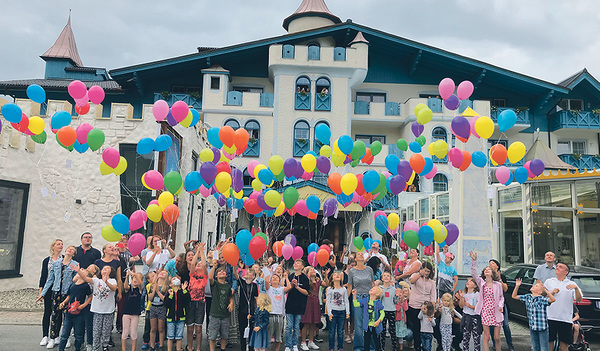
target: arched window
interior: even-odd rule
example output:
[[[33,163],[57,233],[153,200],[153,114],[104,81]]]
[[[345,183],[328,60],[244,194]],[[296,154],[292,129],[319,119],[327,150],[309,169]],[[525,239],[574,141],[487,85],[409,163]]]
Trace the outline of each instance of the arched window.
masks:
[[[316,90],[318,94],[323,94],[321,93],[329,94],[330,92],[330,83],[329,79],[322,77],[320,78],[318,78],[316,82]]]
[[[447,191],[448,189],[448,179],[445,175],[441,174],[436,174],[433,178],[433,191],[436,192],[440,192]]]
[[[258,157],[260,154],[260,126],[258,122],[254,120],[250,120],[245,123],[244,129],[249,133],[249,140],[248,145],[246,149],[243,154],[245,156]]]
[[[244,187],[251,187],[253,178],[249,175],[248,169],[246,167],[243,172],[243,183]]]
[[[310,93],[310,86],[311,84],[309,78],[302,76],[303,77],[299,77],[296,81],[296,91],[299,93],[303,92],[307,94]]]
[[[234,119],[230,119],[226,121],[224,125],[229,126],[235,130],[239,129],[240,127],[240,125],[238,121]]]
[[[310,149],[310,129],[309,124],[305,121],[298,121],[294,126],[293,156],[297,157],[298,156],[304,156]]]
[[[311,105],[310,90],[311,84],[310,79],[304,76],[300,76],[302,77],[297,78],[296,82],[295,105],[295,110],[311,110]]]
[[[320,60],[320,47],[318,43],[310,43],[308,46],[308,60]]]
[[[445,128],[441,127],[435,127],[432,131],[432,141],[442,140],[447,143],[447,132]],[[438,163],[447,163],[447,156],[442,159],[437,158],[436,156],[432,155],[432,158],[433,162]]]
[[[317,79],[316,83],[315,96],[315,110],[324,111],[331,111],[331,86],[329,79],[325,78],[326,77],[322,77]]]
[[[313,151],[315,151],[318,155],[321,148],[324,144],[320,141],[317,138],[315,133],[315,136],[313,146]],[[329,128],[329,123],[328,123],[324,121],[319,121],[315,126],[315,131],[317,127],[322,124],[328,126]],[[330,144],[329,142],[328,145]]]

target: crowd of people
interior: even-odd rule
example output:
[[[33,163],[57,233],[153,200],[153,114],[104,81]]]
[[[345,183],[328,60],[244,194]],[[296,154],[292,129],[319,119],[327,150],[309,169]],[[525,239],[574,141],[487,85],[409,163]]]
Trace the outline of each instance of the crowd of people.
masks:
[[[139,319],[144,318],[142,350],[200,350],[205,331],[211,351],[227,349],[228,344],[239,343],[241,350],[280,351],[283,343],[286,351],[320,350],[324,329],[328,332],[329,350],[343,350],[344,343],[351,344],[354,351],[384,350],[389,337],[393,351],[408,349],[431,351],[434,338],[440,351],[480,349],[489,350],[491,340],[496,351],[501,351],[500,326],[510,350],[514,350],[504,297],[508,288],[498,260],[491,259],[481,273],[477,272],[477,254],[470,251],[471,275],[463,289],[458,289],[458,275],[452,264],[455,257],[446,247],[436,247],[433,259],[420,260],[418,248],[394,257],[382,255],[378,241],[366,252],[334,251],[334,247],[327,239],[322,243],[332,248],[329,262],[321,268],[307,266],[302,258],[288,262],[274,255],[267,255],[249,267],[241,259],[235,267],[226,262],[220,249],[227,242],[223,241],[211,250],[198,240],[184,243],[185,252],[177,255],[164,239],[156,236],[148,237],[146,248],[138,255],[132,255],[127,248],[127,234],[116,244],[105,244],[101,251],[92,247],[92,234],[82,233],[80,247],[69,246],[63,251],[63,242],[58,238],[51,243],[49,256],[43,260],[38,301],[44,301],[41,346],[63,350],[69,347],[72,333],[76,351],[86,345],[87,350],[104,351],[115,345],[112,339],[114,329],[120,334],[122,351],[126,351],[129,339],[131,349],[136,351]],[[569,267],[561,263],[555,264],[554,254],[550,252],[545,255],[546,263],[537,268],[531,294],[518,295],[519,279],[511,297],[526,303],[533,350],[551,350],[557,340],[564,351],[573,340],[573,299],[582,299],[579,287],[567,278]]]

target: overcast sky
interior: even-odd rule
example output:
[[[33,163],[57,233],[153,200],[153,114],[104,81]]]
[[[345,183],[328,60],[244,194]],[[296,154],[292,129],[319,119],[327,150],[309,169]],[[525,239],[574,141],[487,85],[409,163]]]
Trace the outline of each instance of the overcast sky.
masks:
[[[208,1],[154,0],[134,1],[112,0],[95,1],[81,0],[29,0],[5,2],[2,7],[0,61],[0,80],[42,78],[44,73],[44,63],[39,57],[53,44],[67,21],[70,7],[72,11],[72,25],[81,58],[85,66],[113,69],[196,52],[198,46],[221,47],[284,34],[281,21],[297,9],[302,0],[230,0]],[[349,18],[357,23],[460,54],[555,83],[586,67],[595,77],[600,78],[600,2],[596,0],[563,1],[557,0],[326,0],[329,9],[344,21]]]

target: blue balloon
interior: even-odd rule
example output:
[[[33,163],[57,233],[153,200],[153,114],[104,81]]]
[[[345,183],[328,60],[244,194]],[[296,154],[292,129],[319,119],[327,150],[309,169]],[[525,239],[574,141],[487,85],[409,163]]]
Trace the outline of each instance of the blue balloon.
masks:
[[[76,140],[73,146],[75,150],[79,153],[85,153],[89,148],[89,147],[87,143],[81,144]]]
[[[433,230],[430,226],[426,225],[422,225],[424,226],[420,227],[418,232],[419,240],[423,246],[428,246],[433,242],[434,236],[434,232]]]
[[[254,215],[256,218],[259,218],[263,215],[264,211],[262,211]]]
[[[476,151],[471,154],[472,161],[473,162],[471,163],[480,168],[484,167],[487,163],[487,158],[485,154],[481,151]]]
[[[52,129],[57,130],[65,126],[68,126],[71,122],[71,116],[69,112],[65,111],[59,111],[55,113],[54,113],[51,119],[50,125]]]
[[[146,138],[142,138],[138,143],[136,147],[136,152],[141,155],[147,154],[154,151],[155,143],[156,142],[152,139],[147,137]]]
[[[130,223],[128,217],[123,214],[115,214],[111,220],[111,224],[115,230],[116,231],[121,234],[127,234],[129,231],[130,227]]]
[[[202,178],[199,172],[197,171],[192,171],[187,174],[184,181],[184,187],[185,191],[190,192],[192,192],[198,189],[202,184]]]
[[[219,134],[220,128],[216,127],[211,127],[207,132],[207,138],[210,144],[214,147],[218,149],[222,148],[223,144],[220,139]]]
[[[312,243],[308,246],[307,251],[307,253],[310,254],[312,252],[318,252],[319,248],[319,247],[316,243]]]
[[[274,214],[276,210],[267,210],[263,211],[266,217],[272,217]]]
[[[342,194],[336,195],[336,199],[340,204],[344,205],[352,201],[353,195],[345,195],[344,193],[340,193]]]
[[[338,147],[345,155],[349,155],[354,147],[354,143],[351,137],[347,135],[342,135],[338,140]]]
[[[517,120],[517,118],[516,113],[512,110],[504,110],[499,114],[498,119],[498,123],[500,131],[501,132],[506,132],[506,131],[514,126]]]
[[[506,183],[503,184],[505,185],[510,185],[513,181],[513,174],[511,171],[509,174],[509,178]]]
[[[236,199],[235,206],[235,208],[240,209],[242,209],[244,204],[244,201],[241,199]]]
[[[529,176],[529,174],[528,170],[524,167],[518,167],[514,172],[514,179],[520,184],[522,184],[526,182]]]
[[[154,142],[154,148],[155,150],[160,152],[165,151],[170,148],[172,144],[172,140],[170,136],[165,134],[163,134],[156,138]]]
[[[306,153],[309,154],[310,154],[316,157],[320,156],[318,155],[313,151],[311,150]]]
[[[365,239],[364,240],[363,242],[365,250],[370,250],[373,243],[373,239],[369,237]]]
[[[235,241],[237,246],[241,253],[249,253],[248,245],[249,245],[251,238],[252,240],[252,235],[249,230],[243,229],[236,234]]]
[[[398,175],[398,171],[397,169],[400,162],[400,160],[397,156],[393,154],[389,154],[385,159],[384,163],[388,171],[394,175]]]
[[[424,160],[425,160],[425,164],[423,169],[421,173],[418,174],[420,175],[426,175],[433,170],[433,162],[431,158],[429,157],[425,157]]]
[[[370,193],[378,187],[380,179],[379,174],[377,171],[373,170],[368,170],[364,175],[362,180],[365,191]]]
[[[194,109],[190,109],[190,110],[192,114],[192,121],[190,125],[190,127],[192,127],[196,125],[199,122],[200,116],[198,111]]]
[[[421,145],[418,142],[414,141],[409,144],[409,149],[414,153],[421,153],[422,149]]]
[[[328,144],[330,143],[331,133],[330,127],[324,123],[320,123],[316,126],[315,131],[315,135],[318,140],[322,143],[324,144]],[[339,146],[339,140],[338,142],[338,148]]]
[[[448,246],[448,244],[444,241],[440,243],[439,242],[439,247],[442,248],[446,246]]]
[[[26,91],[27,96],[33,101],[41,104],[45,102],[46,98],[46,93],[44,89],[40,86],[35,84],[31,84],[33,85],[29,85]]]
[[[320,209],[321,203],[320,199],[315,195],[310,195],[306,200],[306,205],[309,210],[313,213],[318,213]]]
[[[387,231],[389,224],[387,217],[383,215],[380,215],[375,218],[375,229],[380,235],[384,235]]]
[[[260,182],[268,186],[272,183],[275,179],[272,172],[268,169],[264,168],[266,169],[261,169],[258,173],[258,178]]]
[[[23,114],[21,108],[15,104],[11,103],[6,104],[1,107],[1,112],[3,116],[8,122],[13,123],[18,123],[21,121]]]
[[[227,199],[226,204],[228,208],[233,208],[234,206],[234,198],[230,197],[231,198]]]

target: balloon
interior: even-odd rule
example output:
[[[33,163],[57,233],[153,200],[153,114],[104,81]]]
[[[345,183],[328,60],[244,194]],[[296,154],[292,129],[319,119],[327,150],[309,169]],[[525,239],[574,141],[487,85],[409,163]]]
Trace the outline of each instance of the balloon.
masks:
[[[434,227],[433,226],[434,236],[434,240],[439,244],[440,244],[445,241],[445,240],[447,236],[447,229],[441,224],[439,224]]]
[[[525,155],[526,151],[526,149],[525,145],[521,142],[517,141],[518,142],[513,142],[509,147],[507,151],[507,153],[508,159],[511,164],[515,164],[521,160]]]
[[[319,123],[315,128],[315,137],[323,144],[328,144],[330,143],[331,131],[328,125],[324,123]]]
[[[289,244],[284,244],[282,248],[282,254],[284,258],[284,259],[288,260],[291,258],[294,251],[293,247]]]
[[[330,174],[328,178],[328,184],[330,188],[334,193],[338,195],[342,193],[341,182],[342,177],[339,173],[335,172],[331,174]]]
[[[86,85],[82,82],[78,80],[73,80],[75,81],[70,82],[68,86],[68,92],[71,97],[76,100],[84,98],[87,93],[87,89]]]
[[[168,225],[171,225],[176,222],[179,216],[179,210],[177,206],[178,205],[172,204],[163,209],[163,217],[165,221]]]
[[[89,148],[89,147],[87,143],[81,144],[77,141],[76,141],[73,146],[76,151],[80,153],[85,153]]]
[[[219,149],[224,146],[219,137],[220,129],[217,127],[211,127],[207,132],[207,138],[210,144],[214,147],[218,149]]]
[[[159,190],[163,189],[164,185],[164,180],[162,174],[155,170],[152,170],[145,172],[142,178],[144,182],[146,187],[151,190]]]
[[[115,231],[119,233],[124,234],[128,233],[130,229],[130,223],[128,217],[123,214],[117,214],[113,216],[111,220],[111,224]]]
[[[75,142],[77,139],[77,134],[75,130],[71,127],[69,126],[64,126],[58,130],[57,135],[58,140],[66,147],[72,146]],[[118,165],[118,161],[117,159],[117,163]],[[118,151],[117,154],[118,156]]]
[[[177,101],[172,105],[171,109],[171,113],[174,119],[178,122],[180,122],[184,120],[187,116],[189,112],[189,108],[187,104],[183,101]]]
[[[264,200],[267,205],[272,208],[277,208],[279,205],[281,201],[281,196],[278,191],[272,190],[270,190],[266,192],[264,196]]]
[[[315,253],[319,250],[319,246],[315,243],[310,243],[307,249],[307,253],[311,254],[309,253],[315,252]]]
[[[119,176],[125,172],[127,168],[127,164],[128,165],[126,160],[124,157],[120,156],[119,162],[117,166],[117,167],[114,168],[114,171],[115,175]]]
[[[503,184],[507,182],[509,179],[511,175],[511,171],[506,167],[504,166],[500,166],[502,167],[497,168],[495,174],[498,181]]]
[[[169,113],[169,108],[168,103],[164,100],[158,100],[153,103],[152,111],[153,115],[158,122],[162,121],[166,118]]]
[[[360,251],[364,248],[364,244],[363,239],[359,236],[358,236],[353,239],[353,243],[356,249]]]
[[[88,90],[88,97],[91,102],[96,105],[101,104],[105,97],[105,93],[102,87],[95,85]]]
[[[398,148],[399,149],[403,151],[407,151],[408,149],[408,145],[407,141],[401,138],[396,141],[396,145]]]
[[[364,242],[364,247],[366,250],[370,250],[373,243],[373,239],[369,237],[368,237],[364,239],[363,244]]]
[[[415,140],[421,147],[425,145],[426,144],[426,140],[425,136],[422,135],[416,138],[415,139]]]
[[[114,172],[114,168],[110,167],[103,161],[101,161],[100,166],[100,172],[102,175],[106,175],[110,174]]]
[[[446,141],[442,140],[438,140],[433,143],[429,145],[433,145],[432,148],[433,153],[437,158],[442,159],[447,155],[449,149],[447,144]]]
[[[45,131],[44,131],[38,135],[35,135],[31,136],[32,140],[37,143],[39,144],[43,144],[45,143],[47,139],[47,135]],[[1,129],[1,120],[0,122],[0,131]]]
[[[104,149],[102,156],[102,160],[110,167],[113,168],[117,167],[118,164],[120,160],[120,156],[119,152],[115,149],[111,147]]]
[[[295,206],[295,207],[297,211],[301,216],[308,217],[308,216],[310,213],[310,211],[307,206],[305,200],[298,200],[298,201]]]
[[[392,232],[396,233],[395,232],[398,228],[400,219],[397,213],[390,213],[388,216],[388,223],[389,221],[388,228],[388,232],[392,231]]]
[[[128,229],[131,231],[137,230],[143,226],[147,219],[147,213],[143,210],[137,210],[132,213],[132,214],[129,219],[130,228]]]
[[[245,150],[249,141],[249,133],[244,128],[240,128],[234,131],[234,144],[238,149],[242,149]]]
[[[220,139],[223,144],[229,147],[233,146],[235,138],[235,132],[232,127],[231,127],[227,125],[222,127],[221,127],[218,134]]]
[[[464,150],[462,152],[463,156],[463,160],[460,165],[459,168],[460,171],[464,171],[470,166],[471,162],[471,155],[468,151]]]
[[[506,131],[514,126],[517,120],[517,118],[516,113],[512,110],[508,109],[503,111],[498,115],[498,123],[500,132],[504,133]]]
[[[218,172],[216,167],[213,163],[209,162],[206,162],[201,164],[200,169],[200,174],[202,178],[206,184],[210,185],[214,182]]]
[[[338,140],[338,145],[339,149],[343,154],[348,155],[351,153],[354,146],[354,142],[353,142],[351,137],[347,135],[342,135]]]
[[[403,226],[405,232],[409,231],[411,230],[416,232],[419,228],[419,226],[415,221],[411,220],[405,222],[404,227]]]
[[[464,142],[469,139],[471,127],[469,121],[465,117],[457,116],[452,119],[451,125],[451,132]]]
[[[438,88],[438,90],[442,99],[446,99],[453,94],[455,88],[455,84],[453,80],[450,78],[445,78],[439,83]]]
[[[165,151],[170,148],[172,144],[172,140],[170,136],[166,134],[161,134],[163,135],[158,136],[155,141],[155,150],[160,152]]]
[[[501,144],[496,144],[491,147],[489,152],[490,156],[490,159],[494,161],[497,165],[502,165],[506,162],[507,156],[507,150],[505,146]]]
[[[494,124],[493,120],[488,117],[484,116],[480,116],[475,122],[474,127],[476,132],[481,138],[485,139],[489,139],[492,135],[494,131]]]
[[[485,166],[487,162],[487,158],[485,154],[481,151],[476,151],[471,154],[471,162],[476,166],[480,168],[485,167]]]
[[[326,250],[322,249],[320,249],[316,254],[317,262],[318,260],[319,265],[324,266],[326,265],[329,259],[329,254]]]
[[[6,120],[11,123],[19,123],[23,117],[23,113],[20,107],[13,103],[8,103],[4,105],[3,105],[1,109],[1,113]],[[70,121],[70,114],[69,116],[69,123]],[[54,128],[57,129],[59,128]]]
[[[536,176],[538,176],[542,174],[545,169],[545,165],[543,161],[539,159],[532,159],[530,163],[530,169],[532,173]]]
[[[294,260],[302,258],[302,257],[304,253],[302,247],[299,246],[295,246],[293,249],[292,258]]]
[[[158,200],[159,205],[163,211],[164,211],[166,207],[174,203],[174,196],[168,191],[164,191],[159,195]]]
[[[290,244],[292,246],[296,246],[297,241],[295,236],[292,234],[287,234],[284,239],[284,243]]]
[[[425,160],[422,155],[418,154],[414,154],[410,157],[409,161],[411,168],[417,173],[421,173],[423,170],[425,166]]]
[[[273,251],[277,257],[281,257],[282,256],[282,252],[283,242],[281,241],[278,241],[274,242],[272,247]]]
[[[148,218],[155,223],[160,221],[162,217],[162,210],[159,205],[153,204],[151,204],[147,207],[146,211]]]
[[[341,177],[340,184],[341,189],[342,191],[345,195],[349,195],[353,193],[356,189],[358,184],[358,181],[355,174],[350,173],[346,173],[345,175]]]
[[[480,138],[480,137],[477,133],[475,129],[475,125],[476,121],[481,117],[479,116],[474,116],[470,118],[469,121],[471,132],[471,134],[478,138]]]
[[[136,152],[141,155],[147,154],[154,151],[155,143],[154,139],[148,138],[142,138],[138,143],[136,147]],[[211,155],[212,157],[212,152]]]
[[[329,157],[331,156],[332,150],[330,146],[328,145],[323,145],[320,149],[320,150],[319,154],[322,156]]]
[[[51,118],[50,125],[52,130],[57,130],[61,128],[70,124],[71,122],[71,116],[69,112],[63,111],[57,111],[59,112],[55,112]],[[5,114],[5,118],[10,121]]]
[[[28,98],[37,103],[41,104],[45,102],[46,98],[46,94],[44,89],[40,86],[36,84],[32,84],[27,87],[26,92]]]
[[[316,166],[320,173],[327,174],[329,173],[331,168],[331,164],[328,157],[322,156],[318,156],[316,159]]]
[[[422,125],[428,123],[432,120],[433,114],[432,110],[430,108],[426,107],[426,108],[421,109],[417,115],[417,122]]]
[[[45,126],[45,123],[43,119],[38,116],[35,116],[28,119],[28,129],[33,135],[37,135],[41,134],[44,130]],[[1,124],[0,126],[0,131],[1,129]]]
[[[416,137],[420,136],[423,132],[425,127],[417,122],[413,122],[411,125],[411,130],[415,137]]]
[[[446,108],[453,111],[455,110],[459,107],[460,103],[459,98],[454,94],[453,94],[443,101]]]
[[[216,176],[215,181],[215,185],[217,189],[220,193],[225,193],[231,186],[232,180],[230,174],[229,174],[225,172],[221,172]]]
[[[223,257],[227,263],[228,263],[233,266],[235,266],[238,264],[240,256],[240,251],[237,246],[233,243],[228,243],[223,246],[222,251]]]
[[[337,209],[337,200],[334,198],[329,198],[324,201],[323,206],[323,215],[324,217],[328,217],[334,214]]]
[[[249,252],[248,250],[249,244],[253,237],[249,230],[243,229],[237,232],[235,239],[235,242],[237,246],[241,252]]]
[[[317,258],[317,253],[316,251],[314,252],[309,252],[308,255],[307,259],[309,264],[313,267],[316,267],[318,263]]]
[[[354,142],[353,148],[350,154],[351,159],[354,160],[358,160],[362,158],[366,153],[366,147],[365,143],[361,140],[358,140]]]
[[[171,171],[164,176],[164,186],[166,190],[172,193],[176,193],[179,189],[182,186],[183,182],[181,175],[177,172],[175,171]]]
[[[457,95],[459,99],[464,100],[469,98],[473,92],[474,88],[473,84],[469,81],[463,81],[458,85],[457,92],[456,96]]]
[[[284,165],[284,161],[282,157],[278,155],[273,155],[269,160],[269,167],[270,171],[274,174],[279,174],[283,171]]]
[[[434,236],[434,230],[430,227],[426,225],[425,225],[421,227],[420,227],[418,232],[419,240],[423,246],[428,246],[433,242]]]
[[[114,229],[111,225],[105,225],[101,230],[101,234],[103,238],[107,241],[112,242],[116,242],[120,240],[121,238],[121,234]]]
[[[389,225],[388,217],[384,215],[380,215],[375,218],[375,229],[380,235],[384,235],[386,232]]]
[[[275,181],[275,178],[273,174],[269,169],[265,168],[260,170],[258,173],[258,179],[261,183],[266,185],[269,186]]]
[[[315,156],[314,156],[310,154],[305,154],[301,159],[301,164],[303,169],[307,172],[313,172],[316,166],[316,161],[317,163]]]
[[[87,136],[87,143],[91,150],[94,151],[98,150],[104,143],[105,139],[105,135],[103,131],[99,129],[95,128],[91,130],[90,130]]]
[[[250,241],[248,246],[248,250],[250,254],[254,260],[257,260],[263,255],[267,248],[266,243],[263,238],[255,236]]]
[[[311,195],[307,197],[306,201],[306,205],[309,211],[313,213],[318,213],[320,209],[321,205],[321,202],[319,198],[315,195]]]
[[[422,151],[422,147],[421,146],[418,142],[414,141],[409,144],[409,149],[414,153],[419,153]],[[396,156],[394,155],[388,155],[388,157],[391,156]]]
[[[133,255],[135,256],[139,255],[146,245],[146,239],[143,234],[138,233],[134,233],[129,239],[127,244],[129,252]]]
[[[447,230],[447,236],[445,240],[446,244],[448,245],[452,245],[457,239],[459,235],[459,231],[458,227],[454,224],[453,223],[449,223],[445,225],[445,226]]]
[[[526,182],[529,176],[528,175],[529,171],[524,167],[518,167],[514,172],[514,179],[520,184],[522,184]]]
[[[372,143],[371,142],[370,148],[372,156],[376,156],[377,155],[381,152],[382,148],[382,145],[380,141],[377,140]]]
[[[400,175],[395,175],[390,178],[389,185],[389,190],[392,194],[396,195],[403,191],[406,187],[406,181],[404,177]]]
[[[298,190],[296,188],[292,187],[288,187],[284,190],[283,195],[283,200],[285,204],[286,208],[291,208],[297,203],[299,196]]]

